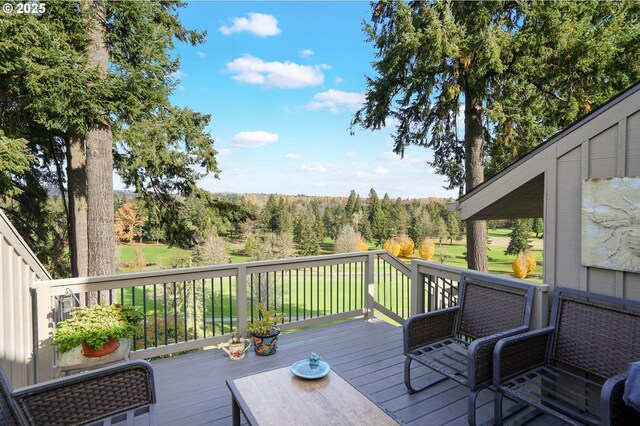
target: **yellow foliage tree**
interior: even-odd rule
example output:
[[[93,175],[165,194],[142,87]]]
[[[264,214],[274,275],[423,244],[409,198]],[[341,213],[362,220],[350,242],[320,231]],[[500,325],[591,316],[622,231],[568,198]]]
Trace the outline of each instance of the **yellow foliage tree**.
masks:
[[[358,235],[357,239],[358,241],[358,245],[359,251],[367,251],[369,250],[369,246],[367,242],[363,239],[361,235]]]
[[[512,264],[512,269],[516,277],[521,279],[526,277],[528,272],[528,265],[527,258],[524,252],[520,252]]]
[[[403,257],[410,257],[414,251],[415,245],[412,239],[406,235],[400,235],[397,239],[398,243],[400,246],[400,255]]]
[[[126,241],[131,243],[134,237],[140,234],[140,226],[144,224],[144,220],[138,218],[136,206],[130,202],[125,202],[115,213],[114,225],[116,238],[121,241]]]
[[[527,272],[530,273],[534,271],[537,265],[536,259],[534,253],[530,251],[526,251],[525,253],[527,264]]]
[[[387,251],[394,256],[398,256],[400,254],[401,248],[401,247],[398,241],[394,238],[389,238],[384,244],[383,248]]]
[[[431,258],[434,254],[436,248],[435,243],[430,237],[425,237],[419,245],[418,250],[419,256],[423,259],[427,260]]]

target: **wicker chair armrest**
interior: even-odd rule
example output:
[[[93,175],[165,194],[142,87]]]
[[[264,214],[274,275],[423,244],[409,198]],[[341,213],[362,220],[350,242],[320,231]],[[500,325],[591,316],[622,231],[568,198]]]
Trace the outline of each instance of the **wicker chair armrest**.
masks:
[[[460,309],[458,306],[453,307],[410,317],[405,323],[403,327],[404,355],[415,349],[423,346],[454,335],[454,329],[456,317]]]
[[[477,339],[470,344],[468,352],[468,385],[471,390],[475,390],[483,385],[491,383],[492,379],[493,359],[493,355],[494,349],[498,341],[505,338],[521,334],[526,332],[530,329],[526,326],[523,326],[508,330],[489,336]]]
[[[600,418],[602,426],[625,425],[636,425],[640,424],[640,413],[629,407],[625,403],[623,399],[624,389],[627,378],[627,372],[609,378],[605,383],[601,391],[601,414]]]
[[[501,339],[495,346],[493,354],[493,381],[494,385],[499,386],[504,380],[531,369],[544,364],[547,359],[549,343],[555,331],[553,326],[544,328]]]
[[[147,361],[138,360],[94,370],[18,389],[12,394],[30,425],[52,425],[61,423],[68,424],[83,424],[96,421],[140,407],[156,403],[156,394],[152,367]]]

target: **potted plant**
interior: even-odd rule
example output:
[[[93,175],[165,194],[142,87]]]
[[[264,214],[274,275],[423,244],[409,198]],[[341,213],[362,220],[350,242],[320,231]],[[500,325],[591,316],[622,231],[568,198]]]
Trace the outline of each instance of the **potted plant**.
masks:
[[[253,339],[254,346],[254,350],[257,355],[266,356],[271,355],[277,351],[277,341],[280,330],[277,326],[277,322],[282,322],[284,315],[275,310],[268,311],[264,303],[259,303],[259,312],[261,319],[247,324],[247,328]]]
[[[90,357],[103,356],[114,351],[118,348],[120,338],[132,338],[140,326],[140,321],[144,318],[144,314],[133,306],[109,305],[98,304],[90,306],[76,308],[72,313],[70,318],[57,324],[52,342],[61,353],[68,352],[81,344],[83,354]]]

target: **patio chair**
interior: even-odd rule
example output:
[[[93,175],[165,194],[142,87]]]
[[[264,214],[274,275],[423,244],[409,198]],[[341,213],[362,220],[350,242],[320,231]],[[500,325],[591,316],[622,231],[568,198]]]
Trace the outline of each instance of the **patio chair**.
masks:
[[[156,425],[155,408],[156,396],[152,368],[148,362],[139,360],[102,368],[13,390],[4,372],[0,368],[0,425],[42,425],[53,426],[57,425],[112,424],[123,422],[133,425],[134,417],[148,413],[149,425]]]
[[[468,423],[475,425],[475,413],[476,399],[479,392],[490,385],[492,380],[492,354],[496,342],[502,338],[524,332],[529,330],[534,292],[533,285],[506,278],[495,277],[469,271],[460,274],[458,306],[410,317],[404,325],[404,352],[406,356],[404,370],[404,380],[409,393],[420,391],[442,380],[449,378],[469,388],[468,403]],[[441,379],[419,389],[414,388],[411,382],[411,364],[413,360],[444,375]]]
[[[503,423],[502,400],[504,395],[527,404],[570,424],[607,425],[640,425],[640,414],[625,406],[622,397],[629,362],[640,360],[640,303],[556,286],[549,327],[544,328],[502,340],[496,345],[494,355],[494,383],[497,388],[495,396],[495,420],[498,425]]]

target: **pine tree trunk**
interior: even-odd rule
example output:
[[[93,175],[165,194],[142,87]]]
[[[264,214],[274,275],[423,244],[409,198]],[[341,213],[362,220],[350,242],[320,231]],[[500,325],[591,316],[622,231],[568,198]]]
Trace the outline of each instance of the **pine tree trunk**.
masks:
[[[484,181],[483,148],[482,105],[480,100],[472,96],[466,91],[465,100],[465,156],[466,192],[470,191]],[[488,271],[486,247],[487,230],[485,221],[474,221],[466,220],[467,234],[467,260],[469,268],[480,271]]]
[[[113,201],[113,155],[112,151],[113,139],[108,116],[105,112],[98,111],[95,124],[87,131],[87,159],[86,163],[87,175],[88,217],[88,270],[89,276],[115,274],[115,267],[114,206]],[[101,0],[90,0],[88,4],[88,12],[91,16],[90,37],[88,52],[89,63],[97,68],[103,77],[107,74],[108,60],[108,53],[105,43],[105,6]]]
[[[88,275],[87,209],[87,181],[84,142],[84,137],[73,130],[68,132],[67,160],[69,216],[70,256],[71,260],[72,276],[76,277]]]

